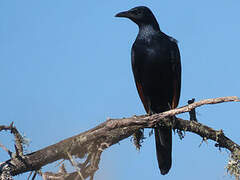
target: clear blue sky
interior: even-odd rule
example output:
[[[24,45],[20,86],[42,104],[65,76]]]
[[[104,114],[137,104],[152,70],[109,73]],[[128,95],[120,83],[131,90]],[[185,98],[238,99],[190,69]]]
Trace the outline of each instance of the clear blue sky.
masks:
[[[182,59],[182,88],[180,106],[185,105],[188,99],[194,98],[199,99],[235,95],[240,96],[239,70],[240,33],[239,13],[240,1],[232,0],[193,1],[189,0],[175,1],[171,0],[165,1],[153,0],[144,2],[123,0],[119,1],[104,0],[100,1],[58,0],[43,0],[39,1],[23,0],[1,0],[0,5],[0,79],[1,86],[0,101],[0,124],[8,125],[13,121],[19,130],[31,140],[26,152],[32,152],[89,129],[106,120],[107,117],[116,118],[126,117],[145,113],[136,91],[131,70],[130,59],[130,50],[138,30],[135,24],[126,19],[119,19],[114,17],[115,13],[140,5],[145,5],[151,8],[159,22],[161,29],[178,40]],[[226,175],[225,166],[229,155],[224,149],[221,153],[214,147],[214,143],[210,141],[199,148],[201,138],[188,132],[182,142],[177,135],[173,135],[173,165],[169,174],[163,177],[159,172],[155,155],[154,137],[147,138],[140,152],[136,151],[129,138],[110,148],[104,152],[100,164],[100,168],[96,175],[97,180],[149,179],[153,180],[162,179],[168,180],[173,179],[222,179],[227,180],[232,178]],[[223,129],[226,135],[239,143],[239,103],[226,103],[224,104],[207,106],[197,109],[197,113],[199,121],[216,129]],[[1,131],[0,136],[0,141],[13,151],[13,137]],[[0,149],[0,162],[8,159],[7,153]],[[58,170],[53,166],[43,168],[44,171]],[[28,174],[15,177],[18,179],[26,179]],[[187,114],[181,117],[188,118]]]

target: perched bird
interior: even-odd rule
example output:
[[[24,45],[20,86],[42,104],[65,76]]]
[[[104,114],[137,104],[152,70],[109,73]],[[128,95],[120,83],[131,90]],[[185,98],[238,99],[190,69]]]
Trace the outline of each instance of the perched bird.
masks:
[[[137,24],[139,28],[139,31],[136,39],[132,47],[131,56],[132,68],[138,93],[146,111],[149,114],[160,113],[177,107],[179,101],[181,85],[181,70],[180,53],[175,39],[167,35],[161,31],[157,21],[150,9],[144,6],[139,6],[127,11],[121,12],[115,15],[117,17],[123,17],[128,18]],[[154,129],[155,133],[155,137],[156,151],[159,168],[162,175],[167,174],[171,168],[172,160],[171,156],[172,150],[172,132],[171,128],[161,127],[157,127]]]

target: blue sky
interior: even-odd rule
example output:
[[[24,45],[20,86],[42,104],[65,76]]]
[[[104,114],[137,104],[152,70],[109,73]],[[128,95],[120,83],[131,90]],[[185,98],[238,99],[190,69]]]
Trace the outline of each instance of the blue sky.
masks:
[[[32,152],[89,129],[106,120],[107,117],[116,118],[145,114],[135,88],[130,61],[130,51],[138,30],[136,25],[128,20],[113,17],[116,13],[140,5],[145,5],[151,8],[159,22],[161,29],[178,40],[182,61],[182,88],[180,106],[185,105],[188,100],[194,97],[198,100],[223,96],[239,95],[240,90],[239,77],[239,46],[240,36],[239,11],[240,1],[232,0],[226,1],[212,0],[192,1],[188,0],[176,1],[171,0],[165,1],[152,0],[143,2],[139,1],[116,1],[104,0],[100,1],[54,0],[49,1],[45,0],[37,1],[24,0],[20,1],[14,0],[10,1],[2,0],[0,4],[0,81],[1,85],[0,102],[0,124],[8,125],[13,121],[19,130],[31,140],[26,152]],[[199,148],[201,138],[188,132],[182,142],[177,135],[173,135],[173,165],[169,174],[163,177],[159,172],[155,155],[154,137],[147,138],[140,152],[136,151],[129,138],[106,150],[103,154],[100,164],[100,168],[96,175],[96,180],[149,179],[222,179],[227,180],[232,178],[226,174],[225,166],[229,155],[225,150],[219,151],[214,147],[214,143],[210,141]],[[224,104],[207,106],[196,109],[199,121],[216,129],[223,129],[226,135],[239,143],[239,122],[238,117],[239,103],[226,103]],[[13,137],[4,132],[0,132],[0,141],[13,151]],[[0,162],[8,159],[7,154],[0,148]],[[44,171],[57,171],[56,166],[43,167]],[[28,174],[15,177],[17,179],[26,179]],[[188,118],[187,114],[180,117]]]

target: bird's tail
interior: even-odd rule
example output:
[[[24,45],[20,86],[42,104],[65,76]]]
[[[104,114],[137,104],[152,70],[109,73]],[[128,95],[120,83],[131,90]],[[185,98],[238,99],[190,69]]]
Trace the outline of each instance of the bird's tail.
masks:
[[[156,151],[159,168],[162,175],[163,175],[167,174],[171,167],[172,161],[172,156],[171,158],[172,150],[172,130],[169,128],[155,128],[155,137]]]

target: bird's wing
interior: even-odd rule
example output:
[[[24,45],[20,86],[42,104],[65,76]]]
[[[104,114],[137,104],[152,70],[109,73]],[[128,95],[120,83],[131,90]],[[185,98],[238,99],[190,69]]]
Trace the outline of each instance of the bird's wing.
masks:
[[[173,82],[173,97],[171,107],[173,109],[177,107],[179,101],[181,88],[181,66],[180,53],[177,45],[176,42],[173,42],[173,51],[171,51],[171,60],[172,64]]]
[[[141,77],[139,70],[135,64],[136,60],[135,57],[136,59],[134,51],[132,48],[131,55],[132,69],[133,71],[135,82],[139,96],[141,100],[146,112],[149,113],[149,109],[150,110],[148,105],[149,103],[147,101],[146,97],[144,95],[143,89],[141,81],[142,80],[138,77]]]

